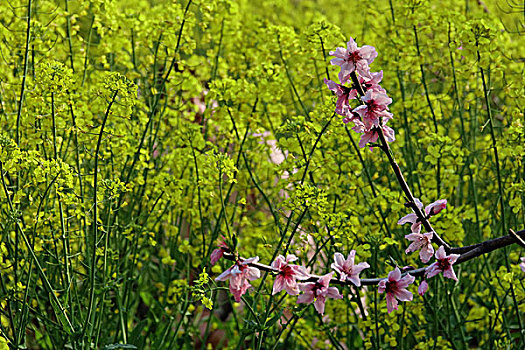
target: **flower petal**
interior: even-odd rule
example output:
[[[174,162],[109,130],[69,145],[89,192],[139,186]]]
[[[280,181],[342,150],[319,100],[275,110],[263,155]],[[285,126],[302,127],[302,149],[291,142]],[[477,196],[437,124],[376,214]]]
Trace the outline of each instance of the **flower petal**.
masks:
[[[326,294],[326,298],[327,297],[335,299],[342,299],[343,297],[340,293],[338,289],[335,287],[328,287]]]
[[[279,275],[275,278],[275,280],[273,285],[272,294],[273,295],[274,295],[282,291],[284,287],[285,280],[283,276]]]
[[[336,265],[341,269],[345,261],[343,254],[336,252],[334,255],[334,260]]]
[[[325,287],[329,287],[328,286],[333,276],[334,272],[331,272],[319,278],[318,283],[319,283]]]
[[[397,289],[394,293],[396,298],[401,301],[410,301],[414,298],[413,297],[412,293],[407,290],[403,288],[399,289]]]
[[[428,215],[435,215],[439,213],[441,211],[446,208],[447,202],[447,200],[445,199],[440,199],[442,200],[438,200],[432,203],[425,208],[425,213]]]
[[[401,272],[399,268],[397,266],[394,270],[389,273],[388,277],[388,281],[391,282],[399,281],[401,277]]]
[[[315,309],[322,315],[324,314],[325,304],[325,297],[321,296],[318,296],[314,302]]]
[[[397,287],[400,288],[405,288],[409,285],[413,283],[415,279],[416,278],[409,273],[408,272],[405,276],[400,279],[399,280],[397,283]]]
[[[308,293],[304,293],[298,296],[297,301],[298,304],[302,303],[306,303],[308,304],[313,302],[314,300],[314,296],[312,292],[306,292]]]
[[[458,280],[452,267],[451,265],[450,267],[443,271],[443,276],[447,278],[454,279],[452,280],[458,281]]]
[[[216,276],[215,281],[224,281],[228,280],[231,276],[231,271],[233,267],[233,266],[226,270],[221,274],[217,277]]]
[[[428,284],[426,280],[423,280],[420,284],[418,288],[418,293],[421,297],[422,296],[427,292],[428,288]]]
[[[398,303],[396,299],[392,293],[387,293],[386,298],[387,303],[387,307],[388,313],[391,313],[395,308],[397,311],[398,307]]]
[[[260,270],[254,267],[250,266],[244,271],[244,276],[249,280],[254,280],[260,278]]]
[[[221,257],[223,256],[224,252],[224,250],[220,248],[217,248],[211,253],[210,258],[210,263],[212,266],[216,264]]]
[[[446,254],[445,251],[444,246],[440,246],[437,251],[435,255],[435,258],[438,260],[442,260],[446,258]]]
[[[409,214],[401,218],[397,223],[398,225],[402,225],[406,223],[415,223],[417,219],[417,218],[416,214],[412,213]]]

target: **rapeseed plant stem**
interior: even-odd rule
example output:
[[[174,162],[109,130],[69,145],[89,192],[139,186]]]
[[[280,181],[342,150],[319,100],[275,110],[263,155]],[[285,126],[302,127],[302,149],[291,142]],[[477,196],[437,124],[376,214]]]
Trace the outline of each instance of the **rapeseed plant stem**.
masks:
[[[98,160],[105,126],[109,116],[111,108],[115,101],[119,90],[112,91],[112,97],[107,108],[102,122],[94,155],[93,196],[94,205],[93,206],[93,228],[91,264],[89,272],[90,280],[90,294],[87,315],[84,322],[84,328],[83,326],[81,337],[84,338],[87,331],[88,339],[84,341],[86,349],[89,349],[91,345],[91,337],[94,323],[91,319],[94,306],[95,292],[96,290],[95,285],[96,271],[97,267],[96,263],[97,257],[98,233],[98,216],[97,218],[98,206],[97,194],[98,186]]]
[[[16,225],[30,254],[32,258],[35,263],[45,287],[46,291],[49,293],[50,297],[57,306],[54,310],[57,315],[55,316],[59,317],[67,323],[63,325],[68,327],[68,333],[74,333],[75,330],[68,317],[66,313],[66,309],[62,305],[48,279],[43,269],[38,260],[29,240],[23,230],[19,222],[16,222]],[[9,192],[5,181],[4,174],[3,164],[0,160],[0,175],[4,192],[6,196],[8,204],[11,210],[14,210],[14,206],[9,196]],[[60,312],[56,312],[58,308]]]

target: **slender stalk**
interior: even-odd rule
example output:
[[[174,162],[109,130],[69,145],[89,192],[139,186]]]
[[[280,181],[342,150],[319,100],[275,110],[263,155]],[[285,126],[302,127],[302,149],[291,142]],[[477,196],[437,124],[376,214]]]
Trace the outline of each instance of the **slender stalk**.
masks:
[[[81,86],[83,87],[86,79],[88,62],[89,53],[91,44],[91,40],[93,29],[95,19],[95,15],[93,15],[89,30],[88,35],[86,46],[86,52],[84,58],[84,66],[83,70]]]
[[[403,175],[397,162],[396,161],[387,141],[386,140],[383,133],[382,128],[376,128],[376,132],[378,133],[380,141],[380,148],[387,156],[391,166],[402,189],[408,201],[407,206],[410,206],[426,230],[433,233],[433,241],[439,245],[443,245],[447,253],[451,249],[450,245],[443,240],[434,230],[431,225],[426,216],[417,205],[414,197]],[[365,92],[358,79],[355,71],[351,73],[352,81],[360,96],[364,96]]]
[[[197,185],[198,199],[198,204],[199,214],[200,224],[202,239],[202,250],[203,248],[202,254],[203,258],[206,257],[206,241],[204,228],[204,224],[202,212],[201,197],[201,189],[200,182],[198,165],[194,147],[192,145],[192,153],[194,161],[196,176]]]
[[[26,38],[24,60],[23,74],[20,94],[19,99],[17,112],[16,127],[16,142],[17,146],[20,146],[20,135],[21,117],[24,98],[26,86],[26,81],[28,65],[29,49],[29,45],[31,38],[31,27],[32,5],[32,0],[28,0],[27,11],[27,17]]]
[[[438,127],[437,120],[432,103],[430,97],[426,80],[424,68],[422,62],[420,65],[421,77],[424,89],[426,99],[432,116],[434,127],[435,133],[438,134]],[[436,186],[438,198],[440,194],[441,182],[440,174],[441,170],[441,161],[439,156],[437,160],[436,179]],[[413,28],[418,56],[421,57],[421,55],[418,36],[416,27],[414,24]]]
[[[94,323],[91,322],[91,317],[94,305],[95,292],[96,262],[96,253],[98,241],[98,223],[97,219],[98,209],[97,197],[98,183],[98,159],[103,136],[104,129],[112,106],[115,101],[118,91],[119,90],[113,92],[112,98],[109,104],[104,117],[102,123],[98,138],[96,149],[94,155],[94,174],[93,185],[94,191],[93,220],[93,232],[92,251],[90,273],[90,295],[87,314],[82,332],[82,337],[84,337],[88,328],[89,328],[88,339],[86,344],[86,348],[89,349],[92,329]]]
[[[361,165],[363,168],[368,182],[372,191],[372,195],[377,199],[378,195],[373,182],[369,171],[365,163],[360,151],[352,137],[350,132],[345,125],[345,130],[360,161]],[[392,237],[392,234],[386,221],[386,216],[383,211],[380,205],[377,205],[382,220],[384,229],[388,236]]]
[[[305,169],[303,175],[301,179],[300,184],[303,184],[312,158],[314,152],[322,136],[326,131],[329,126],[335,115],[335,112],[326,123],[323,127],[321,131],[316,139],[312,148],[306,161]]]
[[[19,343],[19,339],[21,339],[21,334],[17,333],[16,330],[15,318],[10,298],[5,298],[6,302],[6,306],[8,315],[7,317],[9,320],[13,335],[13,339],[10,339],[8,332],[4,332],[6,337],[10,340],[17,349]],[[3,274],[0,274],[0,286],[3,294],[7,296],[8,292],[4,281]],[[23,320],[22,317],[20,328],[22,328]],[[24,303],[24,307],[27,305]]]
[[[71,17],[69,13],[69,8],[68,4],[69,0],[64,0],[65,6],[65,10],[67,14],[66,19],[66,34],[68,43],[69,51],[69,55],[70,65],[73,72],[75,71],[74,67],[73,52],[72,42],[71,29]]]
[[[462,263],[499,249],[506,247],[513,244],[517,244],[518,240],[512,235],[506,235],[477,244],[471,246],[463,247],[466,252],[460,255],[455,264],[458,265]],[[257,268],[260,270],[277,274],[279,270],[267,265],[260,263],[250,263],[249,265]],[[362,286],[371,285],[376,285],[385,278],[360,279]],[[426,267],[407,271],[403,275],[409,274],[415,276],[423,276],[426,269]],[[332,284],[347,286],[354,286],[352,282],[348,281],[341,281],[334,277],[330,282]],[[224,257],[229,260],[236,261],[236,259],[244,260],[244,258],[235,256],[229,253],[225,253]],[[321,276],[313,274],[310,274],[308,279],[304,282],[316,282]],[[515,232],[521,239],[525,239],[525,230],[520,230],[522,231]]]
[[[60,217],[61,232],[61,236],[63,247],[65,275],[64,279],[64,290],[65,290],[69,300],[69,307],[72,308],[73,303],[69,288],[70,288],[71,280],[69,254],[69,241],[66,235],[66,231],[64,213],[63,205],[61,196],[57,189],[55,190],[58,201]],[[56,128],[56,124],[54,92],[51,92],[51,113],[52,117],[53,137],[54,158],[56,162],[58,162],[57,143]],[[72,316],[72,322],[74,321]],[[71,314],[73,316],[72,311]]]
[[[43,282],[44,287],[57,307],[60,311],[60,316],[67,324],[70,330],[74,333],[74,328],[69,319],[65,311],[66,311],[60,302],[43,269],[27,236],[24,232],[19,222],[16,222],[16,225],[28,249],[32,259],[34,260],[35,264]],[[3,164],[0,160],[0,176],[2,183],[3,188],[8,202],[9,207],[13,212],[14,206],[9,196],[9,192],[5,181],[4,174]],[[59,317],[58,313],[56,317]]]
[[[26,328],[26,320],[28,312],[29,307],[27,301],[29,296],[29,292],[31,281],[33,263],[33,259],[30,257],[27,279],[25,284],[24,301],[25,301],[22,306],[22,317],[19,326],[18,334],[18,338],[22,343],[23,338]],[[33,250],[38,233],[37,231],[40,217],[40,213],[42,209],[43,204],[50,192],[51,188],[60,175],[59,172],[52,180],[46,188],[42,196],[37,209],[35,217],[35,222],[33,228],[33,241],[30,243]]]
[[[309,115],[308,111],[306,108],[296,88],[289,70],[288,65],[285,59],[284,58],[281,47],[281,43],[279,35],[278,34],[277,38],[279,45],[279,55],[282,62],[284,66],[287,77],[290,83],[292,89],[303,111],[308,118]]]
[[[491,137],[496,167],[497,180],[498,184],[499,199],[501,210],[501,224],[504,232],[508,232],[506,228],[505,205],[503,187],[503,183],[500,170],[500,165],[498,152],[494,130],[494,126],[489,98],[488,97],[489,93],[486,82],[484,69],[480,66],[480,70],[484,94],[485,101],[489,123]],[[525,335],[523,331],[523,327],[519,310],[519,308],[513,285],[510,283],[510,290],[520,330],[520,335],[522,343],[525,344]],[[477,40],[476,43],[478,65],[480,63],[481,58]],[[510,269],[508,253],[504,253],[507,269]],[[516,239],[516,235],[513,231],[512,235],[514,239]]]

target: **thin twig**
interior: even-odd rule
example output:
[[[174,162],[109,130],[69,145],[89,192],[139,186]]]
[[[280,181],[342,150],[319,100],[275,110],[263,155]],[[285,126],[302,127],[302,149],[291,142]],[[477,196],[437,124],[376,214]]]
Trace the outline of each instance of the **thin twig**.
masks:
[[[395,159],[381,128],[375,128],[376,132],[378,133],[381,144],[380,148],[387,156],[392,168],[401,187],[407,199],[408,203],[407,203],[412,209],[426,230],[433,233],[433,241],[439,245],[443,245],[448,253],[451,249],[450,245],[443,240],[434,230],[431,225],[426,216],[417,205],[414,197]],[[365,96],[365,92],[358,79],[355,71],[351,73],[352,82],[361,96]]]
[[[456,261],[455,265],[465,262],[490,252],[510,245],[525,240],[525,229],[517,232],[513,231],[516,236],[510,235],[503,236],[477,244],[475,248],[471,249],[460,256]],[[278,273],[280,270],[261,263],[250,263],[249,265],[257,268],[262,271]],[[372,285],[377,285],[382,280],[386,278],[361,279],[361,286]],[[356,287],[351,281],[341,281],[333,277],[329,283],[345,286],[346,285]],[[407,271],[405,274],[409,274],[415,276],[422,276],[426,269],[426,267]],[[321,276],[310,274],[308,279],[303,282],[316,282]],[[229,260],[235,261],[236,257],[230,253],[226,253],[222,256]]]

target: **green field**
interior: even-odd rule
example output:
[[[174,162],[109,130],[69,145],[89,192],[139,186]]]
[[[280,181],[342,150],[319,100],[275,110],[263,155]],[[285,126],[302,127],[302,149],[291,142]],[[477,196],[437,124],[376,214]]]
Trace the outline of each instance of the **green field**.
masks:
[[[525,5],[524,1],[384,0],[355,1],[303,0],[3,0],[0,9],[0,350],[27,349],[266,349],[525,349],[525,257],[525,193],[525,39]]]

